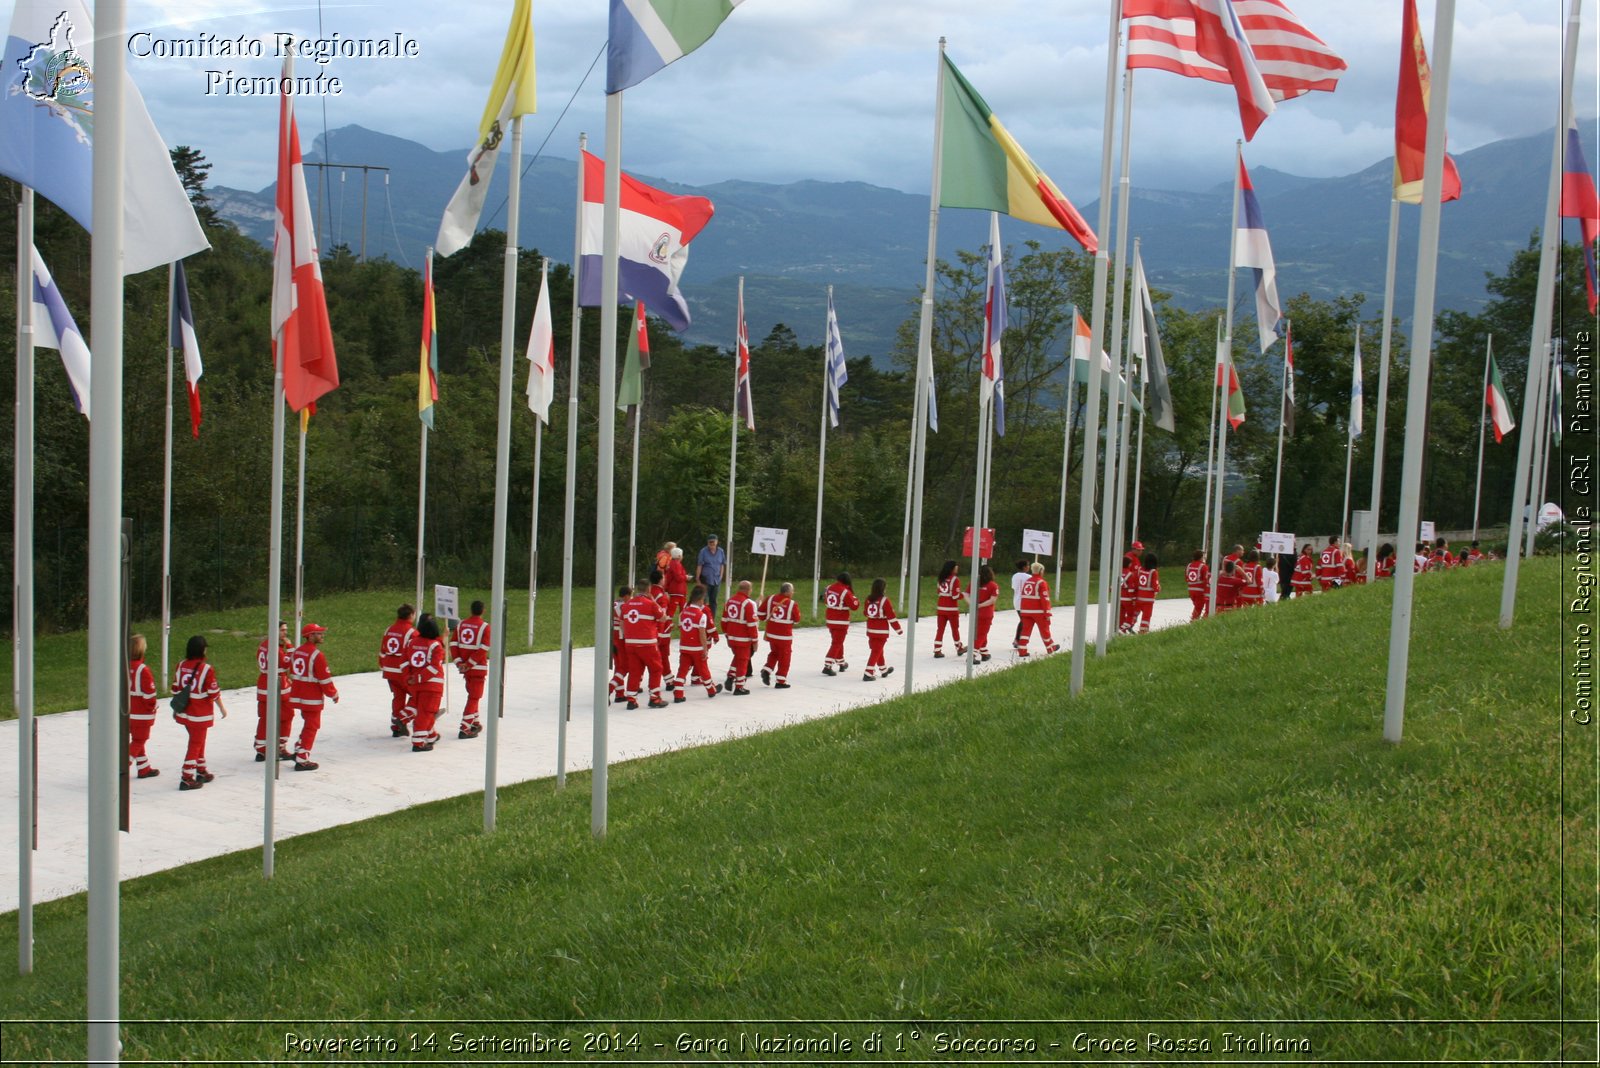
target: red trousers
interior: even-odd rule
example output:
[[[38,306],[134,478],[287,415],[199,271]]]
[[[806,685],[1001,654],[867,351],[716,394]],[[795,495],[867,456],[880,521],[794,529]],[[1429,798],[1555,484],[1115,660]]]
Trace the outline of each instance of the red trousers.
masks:
[[[135,771],[143,771],[151,766],[145,752],[145,748],[154,722],[153,719],[129,718],[129,757]]]
[[[686,650],[680,644],[679,664],[674,683],[675,696],[683,697],[686,682],[690,681],[705,686],[709,694],[716,694],[716,689],[711,680],[707,654],[704,649]]]
[[[1200,619],[1208,615],[1209,603],[1208,591],[1190,591],[1189,595],[1191,599],[1192,606],[1191,621]]]
[[[981,654],[987,652],[988,637],[993,620],[995,611],[993,607],[986,609],[980,608],[978,613],[977,628],[974,643],[974,649]]]
[[[941,609],[937,611],[936,635],[934,646],[935,652],[940,651],[947,627],[950,631],[952,639],[957,646],[961,646],[960,623],[960,614],[958,610],[949,611]]]
[[[654,644],[644,645],[627,645],[628,653],[629,669],[626,682],[626,693],[631,698],[637,697],[640,691],[641,682],[648,678],[649,691],[651,700],[659,700],[661,696],[663,665],[658,646]]]
[[[889,636],[887,633],[879,634],[868,631],[869,654],[865,669],[865,674],[877,676],[885,665],[884,650]]]
[[[736,686],[742,686],[749,676],[752,657],[756,646],[756,638],[727,638],[732,657],[728,673],[730,678],[734,679]]]
[[[766,669],[775,671],[777,682],[786,683],[791,663],[793,639],[779,637],[775,638],[769,636],[768,641],[769,652],[765,664]]]
[[[626,679],[629,673],[632,656],[629,647],[614,641],[612,647],[612,660],[613,670],[610,688],[613,698],[625,692]]]
[[[198,775],[206,771],[205,754],[206,738],[211,724],[207,722],[200,723],[184,720],[183,724],[188,732],[188,741],[182,773],[183,780],[195,781]]]
[[[1037,615],[1022,614],[1017,646],[1019,652],[1026,652],[1030,634],[1036,627],[1045,645],[1047,652],[1054,652],[1057,648],[1051,637],[1051,617],[1049,612]]]
[[[301,762],[309,760],[316,737],[319,732],[323,708],[320,704],[316,706],[298,706],[301,718],[301,731],[294,750],[296,761]]]
[[[412,729],[413,748],[437,742],[440,738],[435,726],[442,698],[442,689],[421,688],[411,696],[415,712]]]
[[[1131,633],[1138,617],[1138,603],[1131,598],[1125,597],[1120,600],[1119,613],[1119,629],[1125,633]]]
[[[464,677],[466,692],[466,701],[462,715],[462,724],[464,728],[478,723],[480,716],[480,704],[487,678],[487,670],[480,672],[469,672]]]
[[[658,638],[657,646],[663,671],[669,671],[672,662],[671,657],[671,634],[663,632]]]
[[[836,666],[845,662],[845,651],[844,644],[849,628],[849,623],[841,623],[829,622],[827,626],[830,637],[830,645],[825,658],[825,665]]]
[[[1154,600],[1141,600],[1137,606],[1137,613],[1139,620],[1139,632],[1144,633],[1149,632],[1153,614]]]
[[[286,698],[282,698],[279,705],[278,726],[278,736],[280,749],[288,745],[288,736],[292,732],[294,714],[293,707],[289,705]],[[266,696],[257,695],[257,714],[258,718],[254,746],[256,753],[266,753],[267,744]]]
[[[384,675],[391,693],[391,728],[397,728],[403,726],[408,718],[404,713],[409,703],[409,697],[404,678],[398,675]]]

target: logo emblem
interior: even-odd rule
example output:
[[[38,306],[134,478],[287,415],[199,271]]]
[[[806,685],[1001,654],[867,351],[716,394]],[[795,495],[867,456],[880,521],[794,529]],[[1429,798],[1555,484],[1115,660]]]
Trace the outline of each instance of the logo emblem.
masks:
[[[93,130],[93,76],[90,62],[75,50],[72,39],[74,30],[69,14],[63,11],[52,25],[49,39],[33,45],[17,63],[23,75],[9,90],[13,93],[24,93],[32,100],[46,107],[54,116],[72,127],[80,143],[90,143]]]
[[[671,233],[663,232],[653,244],[648,256],[651,261],[660,265],[666,265],[668,261],[669,251],[671,243]]]

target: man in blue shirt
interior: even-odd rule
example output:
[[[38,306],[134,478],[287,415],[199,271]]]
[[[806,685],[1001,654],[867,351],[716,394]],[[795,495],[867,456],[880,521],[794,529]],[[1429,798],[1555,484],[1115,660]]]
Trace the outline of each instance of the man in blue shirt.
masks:
[[[710,534],[707,539],[707,544],[699,552],[696,565],[695,581],[705,586],[707,591],[707,603],[714,619],[718,610],[718,591],[723,579],[723,574],[727,561],[726,551],[719,547],[717,534]]]

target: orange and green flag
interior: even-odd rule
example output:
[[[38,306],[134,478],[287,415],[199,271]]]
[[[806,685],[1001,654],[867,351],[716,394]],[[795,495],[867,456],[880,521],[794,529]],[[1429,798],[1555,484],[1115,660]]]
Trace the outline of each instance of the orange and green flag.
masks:
[[[1019,219],[1068,232],[1089,253],[1097,251],[1097,238],[1089,225],[1051,179],[1040,170],[951,61],[943,57],[944,92],[939,206],[969,208],[1000,212]]]
[[[424,270],[423,319],[420,349],[420,359],[418,405],[420,419],[429,429],[433,428],[433,408],[439,396],[438,383],[438,353],[435,297],[432,279],[432,260],[430,255]]]

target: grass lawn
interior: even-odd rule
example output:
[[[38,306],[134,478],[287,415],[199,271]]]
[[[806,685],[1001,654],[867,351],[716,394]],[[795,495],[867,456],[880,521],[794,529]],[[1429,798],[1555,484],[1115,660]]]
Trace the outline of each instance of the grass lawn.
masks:
[[[1034,1039],[1043,1058],[1157,1059],[1182,1053],[1264,1060],[1595,1058],[1594,1026],[1553,1022],[1592,1017],[1595,1003],[1595,727],[1574,727],[1560,709],[1558,561],[1526,564],[1516,629],[1497,629],[1498,567],[1420,579],[1404,744],[1381,741],[1390,585],[1259,609],[1115,644],[1073,701],[1065,656],[770,734],[613,767],[608,837],[590,837],[587,775],[557,794],[546,781],[503,790],[497,834],[481,834],[481,800],[468,797],[280,843],[277,879],[263,883],[252,851],[125,883],[122,900],[122,1015],[131,1020],[240,1021],[127,1024],[128,1059],[287,1057],[284,1035],[393,1038],[399,1059],[466,1060],[450,1034],[611,1042],[658,1062],[751,1058],[756,1033],[861,1041],[883,1030],[885,1059],[984,1060],[994,1045],[950,1057],[948,1043]],[[37,908],[37,974],[0,976],[6,1018],[72,1020],[85,1015],[85,901],[81,896]],[[82,1024],[4,1024],[6,1058],[82,1057]],[[695,1056],[675,1051],[678,1034],[733,1043]],[[15,939],[14,914],[0,920],[0,942]]]

